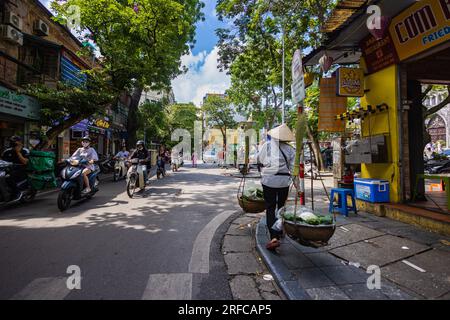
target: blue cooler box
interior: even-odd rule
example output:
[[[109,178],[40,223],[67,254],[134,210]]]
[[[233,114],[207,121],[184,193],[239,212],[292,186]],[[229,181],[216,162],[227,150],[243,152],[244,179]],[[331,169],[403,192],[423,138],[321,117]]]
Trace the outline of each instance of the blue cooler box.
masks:
[[[357,199],[362,200],[373,203],[388,202],[390,198],[389,194],[390,194],[389,182],[385,180],[371,179],[364,179],[358,178],[360,179],[354,179],[355,195]]]

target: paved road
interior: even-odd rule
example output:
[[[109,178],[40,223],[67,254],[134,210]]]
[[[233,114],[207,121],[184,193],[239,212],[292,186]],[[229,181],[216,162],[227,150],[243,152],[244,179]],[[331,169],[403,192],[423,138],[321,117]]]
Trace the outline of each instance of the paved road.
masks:
[[[159,181],[153,180],[150,189],[130,200],[125,193],[125,182],[102,181],[100,192],[91,200],[75,204],[71,209],[61,214],[56,207],[56,194],[48,194],[25,206],[6,209],[1,209],[0,220],[0,299],[33,299],[37,298],[64,299],[231,299],[226,270],[220,248],[220,240],[227,228],[227,223],[238,209],[235,196],[239,179],[220,175],[221,171],[211,166],[204,165],[195,170],[187,166]],[[71,265],[79,266],[81,271],[81,289],[69,290],[66,285],[69,275],[66,269]]]

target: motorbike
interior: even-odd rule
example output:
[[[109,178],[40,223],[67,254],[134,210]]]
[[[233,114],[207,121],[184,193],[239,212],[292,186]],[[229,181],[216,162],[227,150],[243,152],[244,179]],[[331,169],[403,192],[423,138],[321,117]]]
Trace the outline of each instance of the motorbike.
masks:
[[[157,161],[157,168],[156,173],[157,175],[157,179],[160,179],[161,177],[165,177],[166,173],[163,160],[162,157],[158,156]]]
[[[91,192],[87,193],[83,193],[84,185],[82,171],[89,162],[84,159],[81,160],[69,159],[66,161],[67,165],[61,172],[61,177],[63,181],[58,195],[57,202],[58,207],[61,212],[69,208],[72,200],[91,199],[99,190],[98,186],[99,184],[99,176],[100,170],[96,164],[95,169],[88,177],[91,188]]]
[[[20,165],[0,160],[0,207],[11,204],[18,203],[26,203],[30,202],[34,199],[37,192],[30,183],[26,179],[22,181],[12,181],[11,177],[11,173],[15,170],[23,170],[23,165]],[[11,185],[15,184],[15,190]]]
[[[309,176],[310,177],[312,176],[315,181],[318,178],[319,172],[317,166],[310,161],[305,161],[304,167],[305,175]]]
[[[114,168],[113,181],[115,181],[115,182],[122,178],[126,178],[127,172],[127,168],[126,163],[127,163],[126,159],[122,158],[119,158],[115,160]]]
[[[99,161],[99,165],[101,173],[105,174],[112,173],[115,171],[115,162],[113,158],[108,156],[105,157]]]
[[[180,162],[179,158],[175,157],[173,157],[172,160],[171,167],[173,172],[179,171],[178,170],[180,166]]]
[[[428,174],[433,174],[450,173],[450,161],[449,159],[445,159],[435,160],[431,159],[427,161],[426,160],[424,167],[424,172]]]
[[[127,176],[127,193],[130,198],[133,198],[136,188],[140,188],[141,191],[145,190],[146,182],[144,178],[144,173],[147,169],[145,162],[145,160],[135,158],[130,161],[131,165],[128,171]]]

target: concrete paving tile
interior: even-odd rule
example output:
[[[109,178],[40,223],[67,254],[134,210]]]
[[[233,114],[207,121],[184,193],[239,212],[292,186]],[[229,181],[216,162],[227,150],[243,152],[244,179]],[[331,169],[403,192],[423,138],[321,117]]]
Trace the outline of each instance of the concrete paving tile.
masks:
[[[226,235],[224,238],[223,246],[222,247],[222,251],[229,253],[230,252],[252,252],[254,249],[254,243],[252,237],[246,236],[236,236]]]
[[[402,238],[397,237],[390,235],[387,235],[352,244],[331,250],[330,253],[338,257],[348,261],[360,263],[365,269],[370,265],[376,265],[381,267],[393,262],[397,261],[421,252],[428,250],[430,247]],[[402,247],[409,248],[407,249],[402,249]]]
[[[314,265],[318,267],[333,266],[341,266],[342,264],[342,260],[335,257],[327,252],[321,252],[317,253],[307,253],[306,256],[312,261]]]
[[[426,271],[422,272],[402,262],[401,261],[385,267],[381,269],[383,276],[398,284],[411,290],[427,298],[433,299],[442,296],[450,291],[450,254],[447,252],[439,250],[433,250],[411,257],[405,260]]]
[[[228,272],[231,275],[244,274],[254,274],[263,272],[263,268],[257,261],[252,253],[229,253],[224,255],[224,259],[227,266]]]
[[[236,300],[261,300],[262,298],[256,286],[254,279],[249,276],[239,275],[232,278],[230,282],[230,286],[233,297]]]
[[[257,286],[257,287],[260,291],[261,292],[266,292],[274,294],[278,294],[274,285],[274,280],[264,280],[262,276],[256,276],[255,279]]]
[[[324,267],[320,268],[332,281],[338,285],[355,284],[362,283],[366,283],[369,276],[364,270],[357,268],[353,266],[347,266],[341,265],[343,266],[332,266]]]
[[[350,300],[350,299],[340,288],[333,286],[328,286],[330,287],[315,288],[305,289],[309,296],[310,294],[311,299],[316,300]]]
[[[280,296],[274,294],[269,292],[262,292],[261,295],[264,300],[281,300]]]
[[[311,298],[308,294],[305,289],[300,286],[298,281],[282,281],[281,285],[286,288],[287,292],[286,292],[288,300],[311,300]]]
[[[350,224],[343,226],[337,227],[335,232],[333,236],[330,240],[328,246],[324,247],[324,249],[329,250],[346,245],[360,241],[380,236],[384,234],[380,232],[373,229],[362,226],[358,224]]]
[[[405,238],[409,239],[413,241],[427,245],[431,245],[440,242],[440,240],[445,240],[449,241],[449,237],[442,236],[436,233],[426,231],[413,226],[407,226],[403,227],[385,227],[381,228],[381,231],[385,232],[385,233]]]
[[[335,284],[326,276],[326,274],[318,268],[310,268],[308,269],[304,269],[293,271],[293,272],[298,278],[298,282],[301,287],[305,289],[332,286]]]
[[[368,289],[367,284],[351,284],[347,285],[339,286],[340,289],[353,300],[389,300],[389,298],[385,295],[381,289],[372,289],[374,290]]]
[[[251,231],[253,230],[245,225],[242,226],[234,224],[231,224],[231,225],[227,232],[226,231],[226,235],[246,236],[252,236],[254,232]]]
[[[245,225],[250,224],[256,221],[257,221],[254,217],[250,217],[242,216],[242,217],[235,219],[232,223],[232,224],[236,224],[241,225],[241,224]]]

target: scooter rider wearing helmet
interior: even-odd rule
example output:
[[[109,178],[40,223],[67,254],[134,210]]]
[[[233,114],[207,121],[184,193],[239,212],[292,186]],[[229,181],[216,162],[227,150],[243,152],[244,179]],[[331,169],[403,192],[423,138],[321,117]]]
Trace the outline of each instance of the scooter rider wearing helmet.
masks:
[[[10,186],[15,194],[19,193],[18,192],[15,182],[19,182],[27,179],[27,173],[24,168],[28,163],[29,159],[29,150],[24,147],[22,138],[18,136],[13,136],[9,139],[10,147],[3,152],[0,158],[5,161],[10,162],[16,165],[19,165],[19,167],[13,169],[10,174],[10,177],[7,182]]]
[[[148,164],[150,161],[150,153],[145,147],[145,145],[144,141],[140,140],[136,142],[136,148],[132,153],[129,158],[132,159],[136,158],[140,160],[144,160],[145,164]],[[147,170],[144,170],[144,181],[148,182],[147,181],[148,177],[147,174]]]
[[[89,177],[88,179],[89,174],[95,170],[94,162],[99,160],[98,155],[95,149],[90,146],[91,140],[89,136],[86,136],[81,139],[82,147],[77,149],[71,158],[79,159],[86,159],[89,163],[82,172],[85,188],[82,193],[87,193],[91,192],[89,181]]]

